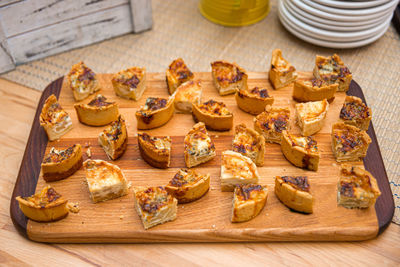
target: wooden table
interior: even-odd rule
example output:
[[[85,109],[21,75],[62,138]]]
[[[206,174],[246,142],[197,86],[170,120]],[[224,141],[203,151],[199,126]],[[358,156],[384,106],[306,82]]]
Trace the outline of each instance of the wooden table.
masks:
[[[40,92],[0,79],[0,92],[1,96],[0,109],[0,189],[1,204],[0,223],[0,264],[18,266],[30,264],[44,264],[45,266],[57,264],[68,265],[125,265],[129,264],[144,265],[221,265],[253,265],[263,263],[278,265],[310,264],[319,265],[330,263],[352,265],[373,265],[382,264],[394,266],[400,264],[400,226],[392,223],[384,233],[374,240],[359,242],[338,242],[334,243],[322,242],[274,243],[246,243],[232,244],[228,243],[208,244],[86,244],[45,244],[29,241],[17,233],[11,221],[9,214],[10,199],[31,126],[35,110],[40,97]]]

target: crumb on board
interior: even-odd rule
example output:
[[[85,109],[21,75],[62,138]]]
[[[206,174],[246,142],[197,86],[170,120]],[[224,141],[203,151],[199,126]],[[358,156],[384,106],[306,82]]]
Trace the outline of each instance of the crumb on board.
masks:
[[[212,228],[215,229],[216,227],[215,223],[214,225],[213,223]]]
[[[337,164],[336,163],[332,163],[332,166],[337,167]]]
[[[132,182],[128,182],[128,185],[127,186],[129,190],[132,186]]]
[[[92,154],[91,153],[90,147],[88,147],[86,151],[86,153],[89,159],[90,157],[91,159]]]
[[[90,147],[90,142],[86,142],[84,146],[86,148]]]
[[[218,135],[213,136],[216,138],[217,138],[220,136]]]
[[[78,213],[80,210],[79,202],[73,203],[74,202],[69,202],[67,205],[68,210],[73,213]]]
[[[122,215],[118,217],[120,218],[118,219],[123,220],[124,219],[124,215]]]

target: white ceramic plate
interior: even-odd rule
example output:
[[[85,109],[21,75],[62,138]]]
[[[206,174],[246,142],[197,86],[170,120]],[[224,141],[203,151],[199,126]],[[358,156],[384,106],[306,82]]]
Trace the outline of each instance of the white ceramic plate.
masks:
[[[392,0],[382,5],[380,5],[373,7],[368,8],[352,9],[335,8],[319,4],[311,0],[302,0],[304,4],[305,4],[316,9],[336,15],[355,16],[364,16],[371,15],[385,11],[390,10],[392,10],[394,6],[396,6],[398,2],[398,0]],[[376,1],[372,1],[370,2],[374,2]]]
[[[362,8],[367,8],[376,6],[387,3],[388,2],[392,0],[377,0],[373,1],[369,0],[363,1],[347,1],[327,0],[314,0],[312,1],[317,2],[326,6],[329,6],[339,8],[355,9]]]

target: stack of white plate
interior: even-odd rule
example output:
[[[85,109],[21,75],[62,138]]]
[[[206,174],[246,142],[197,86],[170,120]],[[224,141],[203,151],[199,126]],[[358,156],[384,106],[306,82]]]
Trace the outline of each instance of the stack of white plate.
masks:
[[[310,43],[321,46],[333,48],[352,48],[362,46],[373,42],[380,38],[386,31],[390,24],[394,10],[400,0],[358,0],[354,1],[346,0],[279,0],[279,17],[281,22],[287,30],[299,38]]]

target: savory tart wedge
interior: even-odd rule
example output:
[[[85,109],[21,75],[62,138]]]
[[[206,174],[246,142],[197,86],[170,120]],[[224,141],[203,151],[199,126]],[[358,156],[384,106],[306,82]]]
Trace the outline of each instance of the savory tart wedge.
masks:
[[[194,75],[189,69],[185,63],[182,58],[179,58],[175,60],[171,62],[171,63],[166,71],[166,78],[168,89],[170,94],[173,94],[178,87],[185,82],[191,80],[193,80],[194,76]]]
[[[257,184],[258,182],[259,176],[256,165],[254,163],[251,159],[239,153],[232,151],[228,150],[223,152],[222,151],[221,174],[221,191],[233,191],[236,185],[251,184]]]
[[[176,90],[175,99],[174,101],[175,109],[183,113],[191,113],[193,105],[199,105],[201,100],[202,92],[202,88],[201,83],[200,81],[196,81],[190,80],[180,85]]]
[[[276,108],[267,106],[265,111],[261,113],[254,118],[254,128],[256,131],[264,136],[266,142],[275,143],[280,144],[281,141],[282,131],[289,130],[289,126],[290,110],[289,108]]]
[[[74,174],[77,170],[81,168],[83,162],[82,155],[82,149],[80,144],[76,144],[64,150],[58,150],[53,147],[51,148],[49,153],[44,156],[41,166],[43,177],[46,182],[51,182],[61,180],[66,178]]]
[[[207,129],[211,130],[220,131],[226,131],[230,130],[233,126],[233,115],[228,109],[224,103],[212,100],[203,103],[199,105],[194,105],[193,108],[192,115],[195,122],[203,122],[207,128]]]
[[[235,63],[230,63],[226,61],[216,61],[211,63],[212,71],[212,75],[214,84],[218,91],[220,95],[226,95],[236,93],[240,89],[247,88],[247,80],[248,76],[245,70],[240,67]]]
[[[151,136],[146,133],[138,133],[138,144],[140,153],[143,159],[150,165],[157,168],[167,168],[170,166],[171,148],[171,138],[168,136],[162,137],[160,138]]]
[[[329,84],[334,84],[334,83],[338,84],[338,91],[344,91],[344,92],[348,91],[350,84],[352,80],[352,75],[349,69],[345,66],[343,62],[337,54],[333,54],[335,55],[329,57],[317,56],[316,57],[315,65],[313,73],[317,79],[321,79]]]
[[[274,49],[272,53],[271,63],[271,67],[269,73],[269,79],[275,89],[278,89],[286,86],[296,80],[297,76],[296,70],[294,66],[287,61],[287,60],[283,58],[281,49]]]
[[[295,104],[297,122],[301,130],[301,134],[304,136],[309,136],[314,134],[320,131],[323,127],[326,115],[329,108],[329,102],[325,99],[321,101],[317,101],[302,103]]]
[[[293,99],[299,102],[318,101],[322,101],[320,100],[327,99],[329,103],[334,100],[336,92],[338,88],[338,84],[334,83],[332,84],[320,79],[314,78],[309,79],[298,79],[294,82],[293,93]]]
[[[216,153],[214,144],[211,139],[205,127],[204,123],[200,122],[193,126],[191,130],[187,133],[184,139],[184,154],[186,166],[189,168],[193,167],[211,160],[215,157]]]
[[[267,105],[272,105],[275,99],[271,96],[269,96],[267,89],[260,89],[259,87],[255,87],[250,90],[246,88],[243,88],[237,91],[235,95],[236,102],[239,108],[244,111],[251,114],[256,115],[262,113]]]
[[[140,109],[136,111],[135,115],[137,119],[137,129],[143,130],[156,128],[161,126],[167,123],[172,117],[174,113],[174,99],[175,95],[171,95],[168,99],[155,97],[151,97],[147,98],[144,106],[140,107]]]
[[[86,179],[91,198],[94,203],[105,201],[117,198],[128,194],[128,184],[124,174],[120,168],[116,165],[107,162],[102,160],[86,160],[83,164],[86,171]]]
[[[344,123],[355,126],[360,129],[367,131],[372,117],[372,112],[370,108],[366,106],[360,98],[353,96],[346,96],[345,101],[342,108],[340,112],[340,118]]]
[[[107,102],[107,98],[100,94],[94,97],[88,104],[75,104],[74,107],[77,113],[77,117],[81,123],[91,126],[101,126],[106,125],[117,119],[119,114],[118,105],[114,102]]]
[[[235,134],[232,145],[232,150],[250,158],[257,166],[262,166],[264,162],[265,144],[265,140],[263,136],[254,130],[246,127],[244,124],[240,124],[235,127]]]
[[[252,219],[258,215],[264,207],[266,203],[268,195],[268,190],[267,186],[265,186],[254,184],[243,184],[235,187],[234,192],[233,205],[232,209],[231,222],[243,222],[248,221]]]
[[[58,102],[55,95],[51,94],[46,100],[41,112],[40,117],[40,124],[45,130],[50,141],[53,141],[58,139],[72,129],[72,122],[70,117],[66,111],[62,109],[61,105]]]
[[[162,224],[166,222],[175,220],[177,215],[177,206],[178,202],[176,198],[169,194],[164,188],[160,186],[161,187],[134,187],[135,201],[135,205],[137,212],[140,217],[142,222],[145,229],[148,229],[157,225]]]
[[[366,132],[361,130],[354,126],[340,122],[332,125],[332,131],[331,135],[332,139],[332,149],[337,162],[352,161],[360,161],[366,156],[369,145],[371,143],[371,139]]]
[[[178,203],[186,203],[194,201],[200,198],[208,192],[210,185],[210,174],[206,174],[204,175],[200,174],[194,170],[188,169],[189,170],[180,169],[175,175],[165,188],[168,192],[178,200]]]
[[[113,122],[99,134],[98,141],[100,145],[103,148],[109,159],[115,160],[122,156],[126,150],[128,142],[128,138],[126,126],[124,118],[120,114],[117,119]]]
[[[290,134],[286,131],[283,131],[281,144],[281,148],[282,152],[286,159],[294,165],[298,167],[303,168],[310,170],[317,171],[318,169],[320,156],[317,145],[317,141],[311,136],[306,136],[306,137]]]
[[[17,196],[16,199],[19,203],[19,207],[26,217],[35,221],[42,222],[47,222],[59,220],[66,217],[69,212],[67,206],[68,200],[65,199],[50,186],[47,186],[38,193],[28,197],[23,197]]]
[[[114,74],[111,81],[115,92],[118,96],[128,99],[132,99],[138,101],[142,96],[146,88],[146,69],[139,67],[132,67],[125,70],[121,70],[119,73]]]
[[[313,205],[314,199],[310,192],[310,187],[307,176],[296,176],[298,177],[290,176],[275,176],[275,193],[279,200],[288,207],[294,210],[305,213],[313,213]]]
[[[78,63],[72,66],[70,71],[67,76],[70,87],[72,89],[73,95],[76,101],[80,101],[86,98],[100,89],[98,80],[94,72],[81,61]]]
[[[372,174],[358,166],[353,166],[349,164],[342,164],[340,170],[340,178],[338,184],[338,204],[347,208],[366,208],[370,207],[375,204],[376,199],[381,195],[376,179],[372,175]]]

